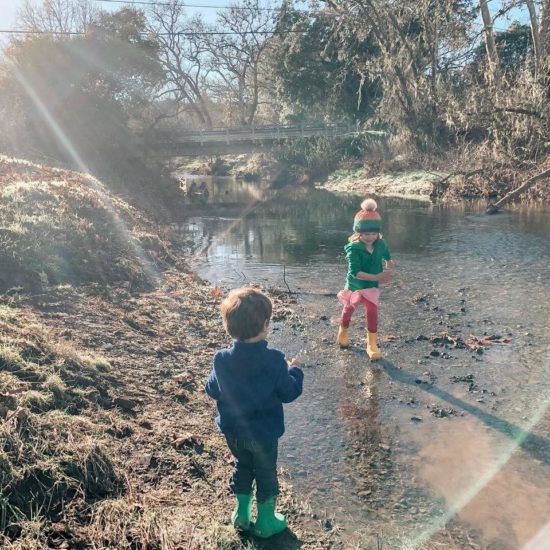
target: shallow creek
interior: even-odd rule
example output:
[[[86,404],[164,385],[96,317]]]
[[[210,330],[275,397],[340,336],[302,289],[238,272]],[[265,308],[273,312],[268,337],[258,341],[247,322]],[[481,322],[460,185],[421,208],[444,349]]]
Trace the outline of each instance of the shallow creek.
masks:
[[[550,548],[550,359],[550,212],[541,208],[521,208],[495,216],[484,216],[483,205],[435,206],[428,203],[387,198],[378,200],[384,228],[383,232],[399,268],[394,282],[381,290],[380,333],[385,360],[372,364],[364,351],[364,312],[357,310],[352,323],[352,347],[344,352],[334,345],[340,308],[335,295],[342,288],[346,269],[343,249],[361,198],[309,189],[270,190],[267,184],[238,182],[228,178],[202,178],[205,184],[172,227],[195,246],[195,267],[204,278],[226,289],[252,283],[294,294],[284,297],[297,316],[274,323],[269,343],[302,360],[306,377],[303,397],[286,407],[287,431],[280,444],[280,462],[298,493],[311,503],[313,521],[323,521],[327,529],[339,527],[351,548],[474,548],[543,550]],[[478,342],[478,350],[464,343]]]

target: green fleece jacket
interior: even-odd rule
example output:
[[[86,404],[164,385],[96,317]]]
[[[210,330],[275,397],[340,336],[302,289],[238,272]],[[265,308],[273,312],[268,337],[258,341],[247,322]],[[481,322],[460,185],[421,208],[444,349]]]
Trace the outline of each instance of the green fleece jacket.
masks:
[[[384,267],[383,261],[391,259],[390,251],[386,243],[383,239],[378,239],[374,245],[372,253],[368,252],[364,243],[360,242],[356,242],[348,243],[344,248],[348,265],[346,284],[345,288],[352,291],[360,290],[368,288],[375,288],[379,286],[378,281],[368,281],[355,278],[358,272],[362,272],[375,275],[381,273]]]

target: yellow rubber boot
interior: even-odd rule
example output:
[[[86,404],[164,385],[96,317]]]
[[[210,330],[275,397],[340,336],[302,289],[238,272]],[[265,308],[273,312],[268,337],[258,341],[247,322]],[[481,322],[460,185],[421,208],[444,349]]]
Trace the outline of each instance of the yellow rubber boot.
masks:
[[[366,350],[368,355],[371,360],[378,360],[382,358],[382,355],[377,345],[377,333],[373,332],[367,332],[367,346]]]
[[[342,348],[348,348],[350,344],[349,338],[348,335],[348,328],[346,328],[340,325],[339,328],[336,343]]]

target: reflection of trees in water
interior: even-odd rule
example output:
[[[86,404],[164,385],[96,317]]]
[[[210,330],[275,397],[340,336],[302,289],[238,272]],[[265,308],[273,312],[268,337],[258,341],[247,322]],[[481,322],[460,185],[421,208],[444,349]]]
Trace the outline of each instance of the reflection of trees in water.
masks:
[[[209,179],[208,184],[209,195],[208,203],[203,206],[195,205],[206,216],[228,216],[240,219],[240,223],[233,223],[221,237],[231,249],[248,257],[255,257],[264,261],[278,263],[305,263],[325,250],[331,263],[340,256],[344,269],[343,248],[352,230],[353,218],[358,209],[362,197],[355,195],[336,195],[322,189],[290,186],[276,192],[267,188],[265,183],[242,182],[230,179],[221,181]],[[393,252],[415,252],[433,241],[433,229],[437,226],[437,233],[447,240],[454,238],[453,226],[457,219],[445,208],[431,208],[423,204],[399,199],[385,198],[379,200],[385,235]],[[206,221],[207,228],[216,232],[210,221]]]
[[[269,188],[269,182],[247,182],[229,177],[224,178],[208,176],[188,176],[182,188],[190,202],[200,202],[200,196],[205,198],[204,202],[214,207],[222,205],[248,205],[258,202],[264,202],[275,192]]]
[[[326,254],[327,262],[332,264],[339,258],[343,271],[346,267],[342,252],[352,229],[353,218],[363,197],[355,195],[336,194],[320,189],[292,186],[276,191],[269,189],[268,182],[243,182],[232,179],[206,178],[209,194],[207,203],[195,202],[190,208],[195,214],[210,217],[205,222],[205,228],[215,234],[218,240],[236,253],[274,263],[305,264]],[[492,232],[488,231],[485,240],[473,237],[478,227],[476,216],[466,217],[463,209],[444,205],[436,206],[404,199],[386,197],[378,200],[383,222],[383,232],[394,254],[407,253],[430,254],[467,247],[481,255],[498,246],[506,246],[511,237],[504,218],[491,222]],[[222,221],[220,225],[211,220],[211,216],[235,218],[232,222]],[[539,223],[539,217],[526,217],[522,225]],[[501,235],[495,242],[494,231]],[[485,217],[483,228],[489,223]]]
[[[263,225],[276,234],[276,240],[285,244],[285,255],[288,260],[306,260],[319,253],[320,244],[331,251],[334,258],[334,252],[343,254],[343,249],[352,230],[353,217],[358,210],[362,197],[351,195],[337,195],[321,189],[299,188],[292,187],[284,189],[272,199],[267,201],[249,216],[256,220],[257,225]],[[425,243],[429,242],[432,225],[431,215],[426,216],[426,206],[422,205],[417,208],[410,208],[410,202],[399,199],[381,199],[379,208],[383,218],[384,233],[394,251],[405,251],[416,250]],[[437,222],[438,226],[452,223],[452,218],[443,212]],[[274,259],[279,259],[276,253]]]

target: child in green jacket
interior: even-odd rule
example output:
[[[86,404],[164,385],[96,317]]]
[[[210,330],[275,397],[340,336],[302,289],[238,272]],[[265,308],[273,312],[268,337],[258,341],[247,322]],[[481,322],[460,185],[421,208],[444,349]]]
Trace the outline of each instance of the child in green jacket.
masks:
[[[345,248],[348,269],[345,289],[338,294],[338,300],[343,306],[337,339],[337,343],[343,348],[347,348],[349,344],[348,330],[353,313],[359,304],[364,303],[366,309],[367,325],[367,353],[371,360],[379,360],[382,356],[377,344],[379,289],[379,283],[387,283],[391,281],[395,268],[395,264],[391,259],[390,251],[381,234],[381,218],[377,210],[377,203],[372,199],[366,199],[361,204],[361,210],[355,215],[353,230],[354,232]]]

